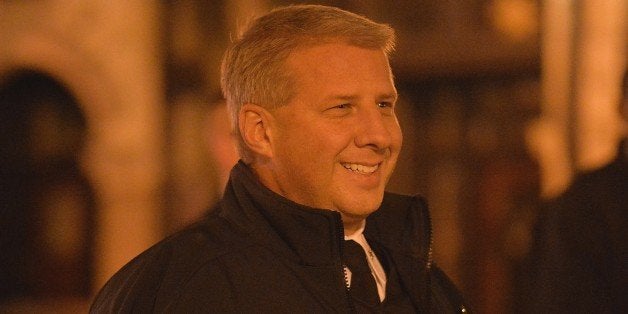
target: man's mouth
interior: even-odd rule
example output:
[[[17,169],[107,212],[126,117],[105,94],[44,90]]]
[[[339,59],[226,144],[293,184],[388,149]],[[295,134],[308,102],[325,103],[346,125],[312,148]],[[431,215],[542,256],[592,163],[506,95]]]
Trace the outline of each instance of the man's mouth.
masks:
[[[374,172],[378,169],[379,165],[379,164],[373,165],[375,166],[370,166],[353,163],[342,163],[343,167],[356,173],[363,174],[370,174]]]

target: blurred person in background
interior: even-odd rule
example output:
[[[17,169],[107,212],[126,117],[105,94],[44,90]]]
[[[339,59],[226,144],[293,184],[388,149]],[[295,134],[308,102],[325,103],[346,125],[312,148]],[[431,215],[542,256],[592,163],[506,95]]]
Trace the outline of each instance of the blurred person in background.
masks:
[[[624,136],[618,147],[617,157],[610,163],[599,169],[577,175],[573,183],[561,196],[549,202],[540,215],[536,226],[535,243],[530,256],[531,269],[524,303],[524,313],[625,313],[628,306],[628,149],[626,142],[626,127],[628,123],[628,71],[623,79],[621,100],[619,110],[623,118]]]

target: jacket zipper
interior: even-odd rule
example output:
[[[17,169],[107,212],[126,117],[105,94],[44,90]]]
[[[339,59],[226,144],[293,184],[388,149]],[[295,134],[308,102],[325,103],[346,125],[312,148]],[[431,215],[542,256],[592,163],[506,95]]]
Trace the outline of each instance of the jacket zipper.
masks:
[[[428,231],[429,243],[427,261],[427,268],[428,272],[430,272],[432,267],[433,261],[433,233],[432,228],[431,217],[427,211],[426,218],[427,216],[428,226]],[[460,304],[459,311],[459,313],[467,313],[467,309],[464,304]],[[429,306],[431,309],[431,304]],[[430,299],[427,300],[431,300],[431,297]]]
[[[433,233],[431,219],[431,215],[430,215],[426,204],[422,204],[425,205],[422,207],[424,216],[426,217],[427,224],[428,238],[428,244],[427,261],[426,270],[428,274],[426,280],[428,280],[427,284],[428,284],[429,293],[431,294],[431,285],[432,285],[430,277],[431,270],[433,262]],[[431,295],[426,299],[427,305],[427,310],[430,311],[432,307],[431,302]]]
[[[349,289],[350,289],[349,282],[346,270],[346,268],[343,263],[342,268],[342,270],[344,278],[345,284],[345,290],[347,299],[349,306],[350,313],[356,313],[356,311],[355,306],[351,297]]]
[[[340,254],[339,256],[341,268],[340,270],[342,273],[342,277],[344,281],[346,298],[349,305],[349,313],[357,313],[352,299],[349,291],[350,287],[348,278],[345,265],[342,259],[343,253],[343,246],[342,244],[344,240],[344,230],[341,218],[339,218],[336,222],[339,239]]]
[[[425,203],[423,208],[425,212],[424,212],[427,222],[428,235],[429,243],[428,241],[427,266],[427,271],[431,270],[432,265],[433,261],[433,233],[431,220],[431,216],[427,210],[427,204],[426,206]]]

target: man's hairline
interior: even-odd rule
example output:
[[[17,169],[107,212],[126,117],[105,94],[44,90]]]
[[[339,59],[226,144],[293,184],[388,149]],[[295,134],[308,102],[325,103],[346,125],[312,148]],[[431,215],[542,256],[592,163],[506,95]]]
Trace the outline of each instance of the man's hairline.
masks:
[[[294,54],[302,50],[333,44],[344,44],[353,47],[383,52],[388,63],[393,81],[394,83],[394,76],[390,67],[390,55],[394,49],[394,37],[388,39],[379,45],[362,45],[352,41],[350,37],[344,36],[320,35],[308,35],[297,41],[295,45],[281,53],[279,58],[276,59],[280,74],[289,80],[288,85],[294,86],[295,80],[293,71],[289,69],[287,60]],[[237,120],[234,127],[239,129],[240,120],[239,113],[244,105],[249,104],[257,105],[271,112],[276,109],[284,107],[293,101],[296,93],[294,88],[290,88],[287,96],[280,100],[269,100],[275,104],[262,104],[252,100],[244,101],[237,105],[238,112],[235,116]],[[255,162],[256,157],[254,152],[248,148],[239,131],[239,137],[235,139],[244,145],[249,160],[242,160],[247,164],[251,164]],[[246,156],[238,156],[242,159]]]
[[[306,36],[309,40],[300,40],[299,43],[282,53],[276,61],[278,65],[279,72],[290,81],[288,83],[292,85],[295,83],[295,75],[292,70],[289,69],[288,62],[289,58],[296,53],[308,49],[327,45],[342,44],[353,47],[383,52],[390,68],[390,54],[392,53],[392,49],[387,49],[391,40],[387,40],[384,45],[361,45],[351,41],[351,38],[344,36],[328,36]],[[238,105],[239,109],[246,104],[253,104],[258,105],[268,110],[285,106],[294,99],[294,89],[289,92],[291,95],[282,100],[280,104],[261,104],[251,100],[245,101]],[[394,82],[394,76],[391,69],[390,69],[392,78]],[[272,100],[272,102],[279,102],[276,100]]]

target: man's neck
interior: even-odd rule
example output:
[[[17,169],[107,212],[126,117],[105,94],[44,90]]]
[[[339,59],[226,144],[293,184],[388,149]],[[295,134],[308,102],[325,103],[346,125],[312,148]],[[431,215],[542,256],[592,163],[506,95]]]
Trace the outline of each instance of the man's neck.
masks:
[[[343,221],[344,227],[344,233],[345,237],[350,237],[359,234],[363,232],[366,224],[366,219],[361,219],[363,220],[356,221],[352,223],[344,222]]]

